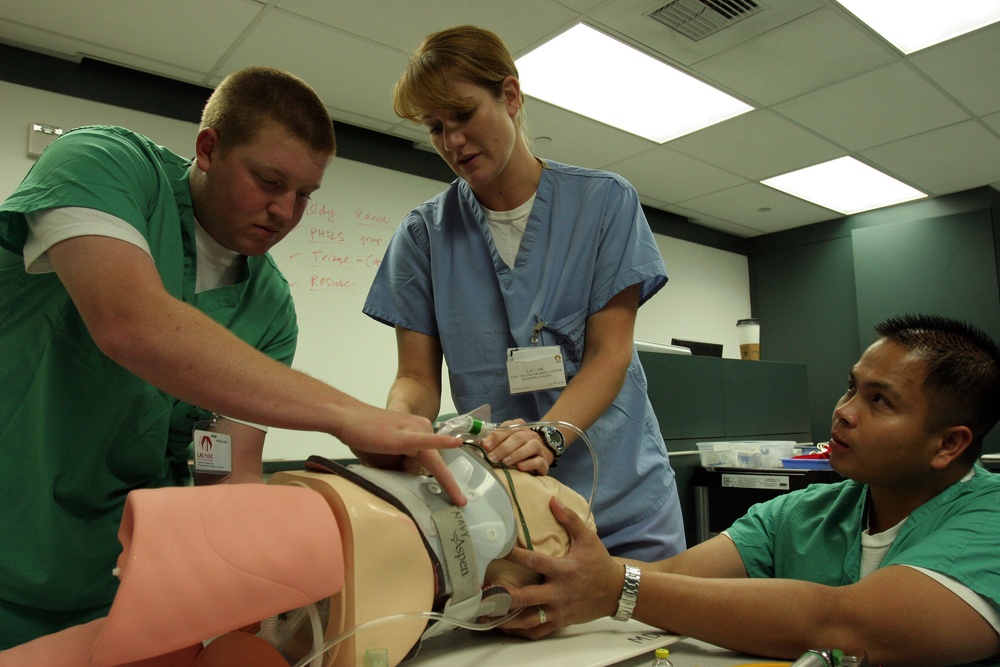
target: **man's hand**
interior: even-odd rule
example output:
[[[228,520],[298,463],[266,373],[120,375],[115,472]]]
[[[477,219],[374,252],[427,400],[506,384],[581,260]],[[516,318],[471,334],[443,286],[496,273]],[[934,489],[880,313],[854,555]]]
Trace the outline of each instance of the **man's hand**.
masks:
[[[624,567],[610,556],[598,537],[577,515],[554,497],[550,502],[551,512],[566,529],[570,537],[571,545],[567,556],[558,559],[536,552],[517,547],[506,557],[509,561],[542,575],[545,579],[541,584],[510,588],[513,608],[522,607],[526,610],[501,628],[512,634],[533,639],[545,636],[557,629],[615,614],[624,579]]]
[[[437,450],[460,447],[462,440],[453,436],[433,433],[430,421],[420,416],[384,410],[360,403],[342,422],[344,428],[333,434],[349,445],[361,461],[377,467],[396,469],[409,469],[415,467],[404,463],[404,457],[410,457],[437,479],[442,488],[457,505],[464,506],[467,501],[447,465]]]

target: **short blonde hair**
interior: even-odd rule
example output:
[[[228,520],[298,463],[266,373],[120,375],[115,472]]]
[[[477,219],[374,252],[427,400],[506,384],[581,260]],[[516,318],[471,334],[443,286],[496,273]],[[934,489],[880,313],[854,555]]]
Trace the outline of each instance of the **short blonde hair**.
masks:
[[[261,129],[270,125],[279,126],[317,151],[332,155],[336,148],[332,122],[326,107],[315,91],[299,77],[281,70],[265,67],[249,67],[232,73],[223,80],[211,95],[203,111],[200,129],[213,128],[218,133],[220,146],[223,150],[249,143],[254,140]]]
[[[503,82],[508,76],[519,77],[514,59],[504,42],[493,32],[476,26],[466,25],[451,28],[431,34],[424,39],[413,54],[406,69],[393,88],[393,108],[399,117],[419,123],[424,113],[433,109],[445,108],[461,111],[470,110],[468,101],[458,95],[453,87],[454,79],[462,79],[488,90],[497,99],[503,98]],[[518,115],[518,127],[523,123],[523,94]]]

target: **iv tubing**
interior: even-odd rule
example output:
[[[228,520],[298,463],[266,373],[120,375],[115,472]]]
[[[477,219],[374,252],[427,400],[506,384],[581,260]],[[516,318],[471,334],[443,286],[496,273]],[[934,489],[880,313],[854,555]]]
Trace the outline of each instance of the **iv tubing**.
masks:
[[[318,610],[315,603],[308,605],[307,609],[311,625],[313,640],[313,654],[317,656],[313,661],[311,667],[323,667],[323,654],[326,652],[322,650],[321,644],[324,633]]]

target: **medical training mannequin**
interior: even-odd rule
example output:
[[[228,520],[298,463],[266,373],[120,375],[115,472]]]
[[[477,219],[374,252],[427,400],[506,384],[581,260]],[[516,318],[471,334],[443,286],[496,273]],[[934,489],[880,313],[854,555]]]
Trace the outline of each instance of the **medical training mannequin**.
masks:
[[[353,481],[350,470],[313,458],[308,471],[277,473],[271,477],[270,484],[295,484],[314,489],[327,498],[337,518],[344,547],[345,589],[330,601],[330,609],[340,609],[340,617],[331,612],[325,635],[327,640],[364,623],[392,615],[441,609],[443,595],[451,599],[444,602],[445,608],[459,609],[447,566],[438,544],[428,548],[426,531],[421,535],[420,519],[415,520],[389,500]],[[565,553],[569,545],[565,532],[552,518],[543,501],[556,497],[583,517],[589,516],[587,502],[570,488],[553,479],[511,470],[472,480],[466,512],[476,512],[476,501],[483,497],[483,479],[499,480],[494,490],[500,492],[507,503],[514,499],[513,512],[504,517],[504,525],[488,516],[482,526],[468,529],[477,551],[494,554],[485,571],[473,572],[469,583],[482,597],[469,593],[470,606],[455,613],[468,622],[478,617],[501,617],[509,611],[509,600],[504,591],[488,585],[499,569],[504,569],[503,581],[511,581],[513,565],[497,559],[509,552],[514,542],[548,554]],[[389,622],[344,640],[326,665],[363,667],[366,650],[387,648],[389,665],[395,665],[418,648],[421,638],[430,638],[452,627],[444,621],[426,630],[427,618]],[[484,460],[467,449],[444,455],[464,491],[469,483],[471,467],[458,464]],[[351,466],[354,471],[384,483],[389,477],[404,475],[360,466]],[[290,643],[281,647],[298,658],[301,651]],[[411,476],[433,486],[432,478]],[[450,545],[451,538],[439,540]],[[472,558],[471,548],[464,554]]]
[[[268,484],[223,485],[198,488],[138,490],[129,495],[119,536],[124,547],[116,571],[122,582],[108,617],[50,635],[0,653],[0,667],[19,665],[129,665],[133,667],[221,667],[229,664],[338,666],[364,665],[367,649],[385,649],[386,665],[396,665],[418,649],[420,640],[454,627],[443,620],[429,626],[425,613],[443,610],[471,623],[479,616],[501,616],[508,611],[509,598],[488,586],[491,576],[486,566],[470,567],[477,591],[464,611],[451,604],[462,584],[450,569],[434,536],[423,534],[422,517],[412,518],[399,499],[379,488],[380,482],[405,497],[405,485],[440,489],[432,477],[341,465],[313,456],[306,471],[275,472]],[[444,499],[442,505],[468,518],[473,550],[502,557],[518,542],[555,556],[564,555],[569,546],[566,534],[545,509],[553,496],[586,517],[590,511],[584,498],[550,478],[513,471],[489,471],[480,454],[465,447],[445,455],[470,502],[461,510]],[[415,614],[415,619],[389,622],[357,633],[332,646],[325,659],[306,656],[319,645],[364,623],[402,613]],[[314,641],[310,627],[321,629],[323,640]],[[295,618],[308,618],[300,628]]]

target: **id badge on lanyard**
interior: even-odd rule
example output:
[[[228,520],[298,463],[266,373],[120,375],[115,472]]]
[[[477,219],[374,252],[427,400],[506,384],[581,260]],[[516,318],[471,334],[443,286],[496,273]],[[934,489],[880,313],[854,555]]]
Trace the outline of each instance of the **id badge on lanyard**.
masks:
[[[197,422],[194,426],[193,433],[194,454],[195,472],[227,475],[232,472],[232,440],[231,435],[220,430],[218,415],[213,415],[210,419]]]
[[[559,345],[541,346],[508,348],[506,361],[510,391],[512,395],[536,391],[566,387],[566,379],[563,350]],[[545,322],[540,322],[535,327],[532,338],[533,343],[538,342],[538,335]]]

